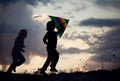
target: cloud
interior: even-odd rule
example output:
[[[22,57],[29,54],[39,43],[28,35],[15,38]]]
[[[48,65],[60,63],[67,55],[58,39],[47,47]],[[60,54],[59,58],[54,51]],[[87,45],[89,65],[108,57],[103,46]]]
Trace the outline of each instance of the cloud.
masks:
[[[50,3],[50,4],[55,5],[58,3],[63,3],[66,1],[63,0],[37,0],[40,2],[44,5],[46,5]],[[65,0],[67,1],[65,2],[69,1],[70,0]]]
[[[87,43],[92,47],[88,50],[90,51],[86,50],[86,52],[90,53],[91,51],[93,54],[97,54],[90,58],[90,59],[96,62],[112,63],[113,63],[114,66],[110,66],[114,68],[115,67],[116,67],[120,66],[119,64],[120,60],[119,61],[120,57],[120,54],[119,56],[120,50],[119,52],[120,45],[120,41],[119,43],[120,38],[119,33],[120,35],[120,27],[119,29],[120,23],[120,19],[103,19],[95,18],[91,18],[89,19],[83,20],[83,21],[79,23],[79,25],[83,25],[84,26],[97,28],[100,27],[105,28],[109,27],[110,29],[111,30],[106,32],[106,34],[104,31],[107,29],[103,29],[103,32],[105,34],[99,35],[101,36],[97,35],[90,35],[92,36],[96,39],[98,40],[93,43],[91,45],[89,40],[87,40]]]
[[[98,47],[94,46],[92,46],[94,47],[90,49],[92,49],[92,53],[93,53],[97,54],[90,59],[97,62],[105,62],[112,63],[115,65],[111,67],[115,68],[114,67],[120,66],[119,64],[120,62],[120,35],[119,37],[120,32],[120,28],[119,27],[117,28],[113,28],[112,30],[105,34],[101,40],[102,41],[104,41],[98,44],[99,46]]]
[[[39,0],[0,0],[0,3],[4,5],[14,4],[21,1],[34,6],[37,5]]]
[[[0,1],[0,3],[2,3],[6,4],[10,3],[10,4],[6,6],[7,5],[0,4],[0,19],[1,17],[0,22],[0,39],[1,37],[0,44],[0,64],[7,64],[11,63],[12,59],[11,55],[11,51],[14,43],[14,41],[17,36],[18,32],[22,29],[26,29],[28,31],[28,35],[26,39],[25,40],[25,44],[26,46],[25,51],[26,49],[25,55],[24,53],[27,62],[26,63],[30,62],[29,61],[29,55],[31,54],[35,54],[42,55],[46,54],[45,46],[44,45],[42,39],[45,32],[45,28],[43,24],[39,22],[40,23],[35,22],[32,18],[33,14],[33,12],[29,9],[28,4],[27,4],[23,1],[16,2],[18,1],[15,0],[4,0]],[[15,4],[13,4],[11,6],[11,2]]]
[[[80,52],[81,52],[79,48],[73,47],[65,48],[64,49],[62,45],[58,45],[58,48],[60,52],[60,54],[80,54]]]
[[[0,3],[7,6],[7,5],[11,4],[15,4],[21,2],[23,2],[30,5],[35,6],[39,4],[40,3],[44,4],[42,5],[47,5],[48,3],[53,4],[58,3],[56,2],[61,2],[61,0],[56,0],[58,1],[54,0],[0,0]]]
[[[95,4],[99,5],[100,6],[105,8],[106,7],[111,7],[118,8],[119,10],[120,6],[120,3],[119,5],[120,1],[120,0],[113,0],[115,1],[111,0],[95,0]]]
[[[91,19],[87,19],[80,22],[79,25],[88,26],[95,26],[100,27],[107,26],[111,27],[116,26],[120,26],[120,19],[102,19],[90,18]]]
[[[53,4],[57,2],[54,0],[39,0],[43,5],[47,5],[49,3]],[[60,0],[58,0],[58,1],[59,1]]]

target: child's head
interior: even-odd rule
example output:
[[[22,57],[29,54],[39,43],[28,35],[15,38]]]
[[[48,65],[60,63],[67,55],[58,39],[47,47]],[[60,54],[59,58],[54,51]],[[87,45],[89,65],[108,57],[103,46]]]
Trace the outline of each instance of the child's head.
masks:
[[[18,35],[18,36],[22,38],[26,38],[27,34],[27,30],[25,29],[21,29]]]
[[[55,27],[55,23],[53,21],[49,21],[47,24],[47,30],[50,31],[54,31]]]

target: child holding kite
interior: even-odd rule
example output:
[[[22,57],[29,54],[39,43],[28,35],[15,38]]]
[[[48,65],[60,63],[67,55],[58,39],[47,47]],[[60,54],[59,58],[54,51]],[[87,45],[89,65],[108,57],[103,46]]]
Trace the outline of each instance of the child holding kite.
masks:
[[[27,35],[27,31],[24,29],[20,30],[20,31],[16,39],[15,40],[14,47],[13,45],[12,53],[13,61],[9,68],[8,67],[7,73],[11,73],[12,71],[16,72],[16,67],[19,66],[25,62],[25,59],[23,55],[21,54],[26,51],[22,48],[25,48],[24,43],[24,39],[25,39]]]
[[[48,66],[50,65],[51,69],[49,70],[52,72],[57,72],[56,65],[59,59],[59,54],[56,49],[57,41],[57,35],[60,34],[63,29],[61,28],[58,32],[54,31],[55,29],[55,23],[53,21],[49,21],[47,24],[47,30],[46,28],[47,32],[44,37],[43,40],[44,43],[47,44],[46,50],[47,50],[48,57],[47,57],[46,61],[43,66],[40,70],[41,75],[42,74],[45,74],[45,72]]]

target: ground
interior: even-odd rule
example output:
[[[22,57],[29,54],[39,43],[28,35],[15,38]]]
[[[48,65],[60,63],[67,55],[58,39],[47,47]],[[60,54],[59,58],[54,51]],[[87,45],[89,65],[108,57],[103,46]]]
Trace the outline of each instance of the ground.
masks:
[[[111,70],[112,71],[105,70],[91,71],[83,73],[84,72],[80,72],[66,73],[63,72],[56,74],[40,75],[34,74],[12,74],[14,73],[8,74],[6,73],[1,71],[0,74],[0,81],[120,81],[120,67],[119,69]]]

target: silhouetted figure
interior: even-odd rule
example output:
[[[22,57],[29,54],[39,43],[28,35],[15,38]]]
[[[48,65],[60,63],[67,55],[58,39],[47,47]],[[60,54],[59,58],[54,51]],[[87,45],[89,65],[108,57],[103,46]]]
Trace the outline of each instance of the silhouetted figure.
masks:
[[[24,29],[20,30],[20,31],[17,37],[16,37],[12,51],[12,55],[13,61],[9,68],[8,67],[7,73],[11,73],[12,71],[16,72],[16,67],[19,66],[25,62],[25,58],[22,53],[23,53],[26,51],[22,48],[25,48],[24,42],[24,38],[25,39],[27,35],[27,31]]]
[[[46,61],[43,66],[40,70],[41,75],[42,74],[45,74],[45,72],[48,66],[50,65],[51,68],[50,71],[57,72],[57,69],[55,68],[59,58],[59,54],[56,49],[57,41],[57,36],[62,30],[61,28],[60,31],[56,32],[54,31],[55,29],[55,23],[53,21],[49,21],[47,24],[47,30],[46,28],[47,32],[44,37],[43,40],[44,43],[47,44],[47,48],[46,46],[48,56],[46,60]]]

